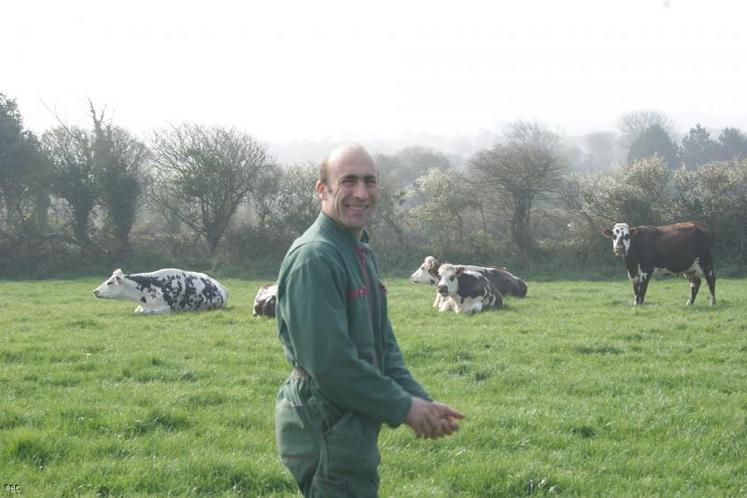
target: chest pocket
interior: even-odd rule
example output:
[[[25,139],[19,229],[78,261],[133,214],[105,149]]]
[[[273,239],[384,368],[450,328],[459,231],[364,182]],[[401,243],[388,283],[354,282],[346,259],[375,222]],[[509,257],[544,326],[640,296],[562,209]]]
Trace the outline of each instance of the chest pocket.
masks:
[[[347,308],[350,334],[359,351],[359,354],[372,352],[374,340],[371,312],[370,294],[370,289],[364,285],[354,285],[347,292]],[[364,355],[368,361],[372,361],[369,355]]]

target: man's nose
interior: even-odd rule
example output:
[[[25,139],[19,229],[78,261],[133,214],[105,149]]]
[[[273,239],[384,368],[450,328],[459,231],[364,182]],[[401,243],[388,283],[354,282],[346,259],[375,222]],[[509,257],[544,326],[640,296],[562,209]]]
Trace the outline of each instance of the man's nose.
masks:
[[[368,198],[369,194],[368,188],[365,182],[360,181],[355,183],[354,189],[353,191],[353,195],[358,198]]]

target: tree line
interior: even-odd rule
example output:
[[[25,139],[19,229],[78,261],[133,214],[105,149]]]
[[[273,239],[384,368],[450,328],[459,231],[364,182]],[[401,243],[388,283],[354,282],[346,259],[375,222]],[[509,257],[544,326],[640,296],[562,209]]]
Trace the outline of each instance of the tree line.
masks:
[[[274,274],[288,246],[316,217],[320,208],[312,190],[319,166],[311,163],[282,164],[270,156],[267,147],[245,132],[231,128],[184,124],[154,131],[147,144],[107,119],[106,112],[89,105],[90,127],[84,128],[60,124],[36,136],[26,128],[15,100],[0,93],[0,276],[39,276],[73,272],[104,271],[116,266],[132,267],[131,271],[147,271],[166,266],[192,267],[234,274]],[[414,268],[428,253],[446,260],[524,268],[556,266],[580,268],[610,260],[609,248],[599,232],[617,221],[654,225],[694,219],[707,223],[716,230],[718,255],[737,264],[745,262],[747,235],[743,213],[747,210],[747,136],[738,128],[725,128],[714,138],[698,123],[677,142],[672,122],[663,113],[642,110],[621,116],[618,133],[594,132],[573,143],[539,123],[516,121],[493,146],[475,151],[469,158],[455,158],[430,148],[411,146],[392,154],[375,154],[380,171],[379,207],[370,231],[386,268]]]

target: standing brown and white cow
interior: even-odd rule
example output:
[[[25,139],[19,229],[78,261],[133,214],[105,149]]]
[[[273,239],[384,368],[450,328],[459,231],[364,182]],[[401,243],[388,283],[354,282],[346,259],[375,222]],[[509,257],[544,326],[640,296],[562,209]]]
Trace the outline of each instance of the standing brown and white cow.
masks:
[[[712,231],[704,224],[692,221],[656,227],[648,226],[631,227],[625,223],[616,223],[612,229],[605,229],[602,234],[613,241],[613,251],[615,255],[623,256],[628,272],[628,276],[632,280],[635,297],[634,306],[643,304],[649,280],[653,273],[682,273],[690,282],[691,292],[686,305],[693,305],[701,284],[701,278],[705,278],[710,292],[710,305],[716,305],[715,288],[716,278],[713,267],[713,256],[714,236]]]

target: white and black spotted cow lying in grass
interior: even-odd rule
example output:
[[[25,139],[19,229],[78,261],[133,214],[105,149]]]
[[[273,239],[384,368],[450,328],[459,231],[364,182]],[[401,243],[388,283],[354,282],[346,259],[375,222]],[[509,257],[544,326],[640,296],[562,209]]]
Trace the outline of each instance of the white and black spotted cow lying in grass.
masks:
[[[262,316],[275,317],[275,310],[277,298],[277,291],[278,287],[276,283],[270,283],[262,286],[258,291],[254,299],[253,306],[253,317]]]
[[[457,313],[468,313],[479,312],[486,308],[501,307],[503,303],[501,292],[481,273],[465,269],[463,266],[457,266],[449,264],[442,264],[439,269],[439,275],[440,279],[437,285],[438,292],[443,297],[449,299],[451,308]]]
[[[92,292],[98,298],[104,298],[130,300],[138,302],[135,313],[154,313],[161,314],[170,312],[208,310],[224,308],[228,299],[228,291],[216,280],[202,273],[172,269],[162,269],[155,272],[124,275],[121,269],[116,269],[111,276]]]
[[[485,267],[470,265],[453,265],[484,275],[503,296],[508,296],[525,297],[527,292],[527,285],[525,281],[512,274],[504,268]],[[427,256],[421,265],[410,277],[411,281],[417,283],[437,284],[440,280],[439,269],[441,265],[435,257],[431,256]],[[453,308],[449,298],[445,298],[437,292],[433,307],[437,308],[441,311],[446,311]]]

